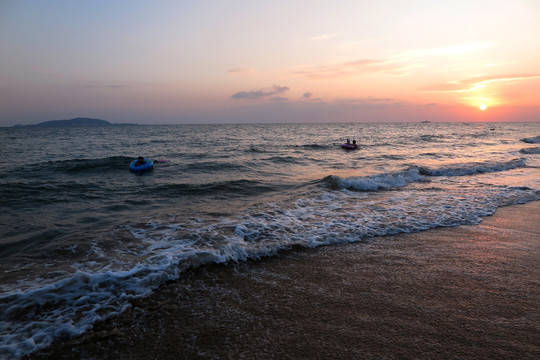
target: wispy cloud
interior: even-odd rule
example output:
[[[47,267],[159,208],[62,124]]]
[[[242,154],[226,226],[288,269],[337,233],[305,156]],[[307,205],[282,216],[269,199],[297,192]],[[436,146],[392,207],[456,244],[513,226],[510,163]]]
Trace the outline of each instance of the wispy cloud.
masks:
[[[495,45],[492,41],[458,44],[444,47],[424,48],[414,48],[392,54],[385,58],[367,58],[327,65],[319,65],[305,66],[290,70],[290,74],[302,76],[312,79],[333,79],[353,77],[366,74],[375,73],[393,76],[402,76],[408,74],[412,69],[424,67],[420,60],[430,57],[443,57],[461,56],[465,54],[477,52],[487,49]],[[325,34],[310,38],[313,40],[322,40],[336,34]]]
[[[253,100],[279,95],[285,92],[290,90],[290,88],[286,86],[280,86],[274,85],[269,88],[264,88],[259,90],[245,91],[241,91],[236,93],[231,96],[231,98],[236,99],[246,99]],[[275,97],[274,99],[278,98],[281,100],[285,98]]]
[[[453,81],[441,84],[432,85],[420,88],[421,91],[432,92],[468,92],[483,88],[492,83],[513,83],[540,78],[540,74],[523,74],[519,75],[511,75],[489,76],[485,76],[474,78],[457,81]]]
[[[384,73],[394,75],[398,75],[402,73],[403,69],[401,65],[383,60],[371,59],[362,59],[354,61],[346,62],[331,65],[325,65],[300,68],[292,71],[292,74],[297,75],[304,76],[311,79],[321,79],[342,78],[351,77],[367,73]]]
[[[249,68],[232,68],[234,69],[230,69],[227,71],[229,74],[236,75],[252,75],[256,73],[255,69]]]
[[[486,41],[482,42],[460,44],[442,47],[428,48],[415,48],[396,53],[392,58],[399,59],[407,59],[424,57],[431,56],[450,56],[463,55],[469,53],[481,51],[494,46],[494,42]]]
[[[363,97],[359,98],[346,98],[337,100],[336,103],[341,104],[357,105],[386,106],[401,106],[406,105],[406,103],[395,98]]]
[[[323,40],[327,40],[331,38],[333,38],[337,36],[337,33],[333,33],[331,34],[323,34],[315,36],[309,38],[309,40],[313,40],[318,41]]]

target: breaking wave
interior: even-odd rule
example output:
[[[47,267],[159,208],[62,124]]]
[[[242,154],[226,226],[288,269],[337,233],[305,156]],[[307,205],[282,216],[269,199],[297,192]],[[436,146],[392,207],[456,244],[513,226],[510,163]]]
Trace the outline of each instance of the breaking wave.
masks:
[[[519,159],[514,159],[509,161],[495,162],[479,162],[460,164],[452,165],[444,167],[431,169],[427,167],[419,167],[420,174],[430,176],[459,176],[472,175],[481,173],[500,172],[513,169],[526,167],[525,159],[523,157]]]
[[[532,144],[540,143],[540,136],[537,136],[535,137],[524,138],[520,140],[527,143],[534,143]]]

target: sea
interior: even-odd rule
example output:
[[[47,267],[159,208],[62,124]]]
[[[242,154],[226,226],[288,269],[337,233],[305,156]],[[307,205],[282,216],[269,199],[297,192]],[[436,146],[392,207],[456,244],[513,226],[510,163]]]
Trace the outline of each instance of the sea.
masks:
[[[0,127],[0,359],[17,359],[49,346],[54,340],[83,334],[97,322],[114,317],[130,307],[134,299],[143,299],[166,283],[181,278],[187,270],[212,264],[254,261],[267,257],[279,258],[286,251],[371,241],[386,235],[424,231],[433,228],[477,224],[503,206],[540,200],[540,123],[377,123],[166,125],[134,125],[95,127]],[[156,161],[153,170],[141,173],[130,172],[129,163],[140,156]],[[358,141],[359,149],[347,151],[340,146],[347,138]]]

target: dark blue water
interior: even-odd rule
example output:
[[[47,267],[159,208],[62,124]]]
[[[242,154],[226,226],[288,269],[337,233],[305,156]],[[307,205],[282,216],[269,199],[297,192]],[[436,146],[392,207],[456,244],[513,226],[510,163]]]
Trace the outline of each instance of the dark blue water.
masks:
[[[361,241],[369,237],[424,230],[436,227],[477,223],[501,206],[540,200],[540,124],[318,124],[119,126],[92,128],[0,128],[3,155],[0,164],[0,358],[20,357],[46,345],[59,336],[81,334],[96,321],[122,312],[133,298],[146,296],[165,281],[180,277],[186,268],[210,263],[246,260],[278,255],[281,249]],[[158,161],[152,171],[139,174],[129,171],[129,163],[139,155]],[[348,151],[339,146],[346,138],[357,139],[361,149]]]

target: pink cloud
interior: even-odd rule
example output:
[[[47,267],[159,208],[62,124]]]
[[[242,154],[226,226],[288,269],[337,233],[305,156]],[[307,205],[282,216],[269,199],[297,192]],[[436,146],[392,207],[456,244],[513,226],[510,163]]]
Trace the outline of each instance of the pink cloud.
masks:
[[[314,66],[296,70],[292,72],[295,75],[304,76],[311,79],[318,79],[341,78],[356,76],[360,74],[371,73],[385,73],[393,75],[398,75],[402,73],[404,69],[400,65],[383,60],[369,59],[363,59],[355,61],[347,62],[332,65]]]

